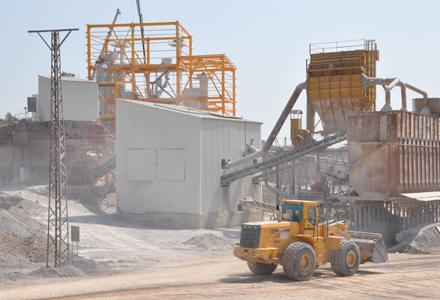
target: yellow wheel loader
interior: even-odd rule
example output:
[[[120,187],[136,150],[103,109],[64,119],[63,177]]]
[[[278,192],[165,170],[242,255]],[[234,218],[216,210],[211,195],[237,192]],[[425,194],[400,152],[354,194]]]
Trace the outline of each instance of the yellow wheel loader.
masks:
[[[329,262],[334,272],[341,276],[349,276],[355,274],[360,264],[367,262],[374,262],[379,263],[388,261],[388,257],[384,242],[381,234],[348,231],[348,225],[342,222],[320,222],[318,215],[318,201],[282,200],[279,221],[270,221],[243,223],[241,230],[240,243],[234,246],[234,255],[247,262],[249,268],[255,275],[268,275],[274,272],[278,265],[282,265],[284,272],[290,279],[300,281],[310,279],[316,268]]]

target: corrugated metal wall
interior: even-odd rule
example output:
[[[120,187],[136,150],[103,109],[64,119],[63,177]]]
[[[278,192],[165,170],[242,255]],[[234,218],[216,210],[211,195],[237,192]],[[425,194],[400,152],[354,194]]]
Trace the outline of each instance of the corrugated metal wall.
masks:
[[[440,161],[438,157],[440,153],[439,118],[411,113],[402,113],[397,113],[396,139],[399,146],[399,170],[401,190],[406,192],[432,190],[437,190],[440,186]]]
[[[348,116],[348,136],[351,168],[350,173],[350,182],[359,194],[375,194],[379,196],[388,196],[406,192],[418,192],[440,190],[440,138],[439,131],[440,125],[439,118],[435,117],[406,112],[395,111],[391,112],[357,113]]]
[[[426,224],[434,222],[440,222],[440,201],[420,201],[408,199],[409,200],[385,201],[357,201],[350,207],[350,211],[348,217],[350,221],[350,228],[353,230],[378,232],[383,234],[387,243],[392,245],[394,242],[395,234],[400,231],[408,228],[422,224]]]

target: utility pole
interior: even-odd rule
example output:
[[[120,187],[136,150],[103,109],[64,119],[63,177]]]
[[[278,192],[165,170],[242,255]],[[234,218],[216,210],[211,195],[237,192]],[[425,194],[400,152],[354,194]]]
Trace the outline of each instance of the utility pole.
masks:
[[[29,33],[37,33],[51,52],[51,75],[50,120],[50,157],[49,180],[48,222],[47,229],[47,245],[46,268],[52,267],[56,268],[70,263],[69,230],[67,201],[66,196],[66,166],[65,131],[63,115],[62,89],[61,74],[61,59],[60,50],[62,45],[72,31],[77,31],[80,29],[74,28],[68,29],[30,30]],[[49,32],[51,37],[50,44],[42,35]],[[60,33],[65,33],[64,36],[60,42]]]

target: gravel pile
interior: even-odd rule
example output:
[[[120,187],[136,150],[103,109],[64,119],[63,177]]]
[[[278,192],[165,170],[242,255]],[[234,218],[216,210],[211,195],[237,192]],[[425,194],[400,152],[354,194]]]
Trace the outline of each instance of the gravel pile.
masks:
[[[74,257],[71,265],[64,266],[60,268],[45,268],[46,258],[46,249],[47,243],[46,228],[47,208],[41,205],[38,201],[39,197],[37,192],[24,190],[15,192],[0,192],[0,284],[12,281],[25,280],[30,280],[38,278],[67,277],[92,276],[103,274],[111,274],[111,269],[106,263],[102,263],[87,259],[78,257]],[[45,189],[41,190],[42,197],[47,198]]]
[[[429,253],[433,253],[440,252],[440,223],[435,223],[433,224],[423,225],[409,228],[409,229],[399,232],[396,236],[397,245],[389,249],[389,252],[394,252]]]
[[[184,245],[199,249],[205,250],[209,250],[220,251],[225,250],[229,251],[234,242],[229,239],[224,238],[218,236],[211,233],[204,233],[206,234],[201,234],[193,237],[183,242]]]
[[[0,273],[0,283],[5,283],[9,281],[28,280],[32,280],[42,278],[57,278],[91,276],[95,276],[107,274],[111,274],[110,267],[105,263],[98,263],[92,260],[87,259],[79,257],[74,257],[71,265],[63,266],[59,268],[46,268],[42,266],[38,269],[32,271],[28,271],[24,270],[20,272],[19,271],[15,271]]]
[[[71,265],[63,266],[59,268],[45,268],[43,267],[37,270],[31,272],[25,275],[26,278],[41,278],[64,277],[70,277],[91,276],[95,276],[103,274],[110,274],[111,272],[110,267],[106,263],[98,262],[91,260],[79,257],[74,257]]]
[[[110,214],[116,212],[116,194],[114,191],[112,186],[102,180],[98,180],[95,184],[76,186],[69,186],[67,192],[69,199],[77,201],[83,205],[88,209],[93,212],[98,213]]]
[[[8,196],[0,193],[0,266],[9,265],[31,263],[39,263],[45,260],[45,246],[46,241],[45,226],[39,221],[36,218],[43,208],[37,203],[14,196]]]

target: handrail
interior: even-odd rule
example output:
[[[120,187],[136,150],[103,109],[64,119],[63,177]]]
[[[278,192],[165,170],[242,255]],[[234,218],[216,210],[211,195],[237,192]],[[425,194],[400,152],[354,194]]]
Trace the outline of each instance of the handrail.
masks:
[[[332,50],[332,52],[339,49],[348,49],[348,51],[352,50],[367,50],[376,51],[377,47],[374,40],[358,39],[353,40],[337,41],[331,42],[313,43],[309,44],[309,54],[320,53],[329,53],[325,50]],[[313,52],[315,51],[322,51],[320,52]],[[331,46],[325,46],[327,45],[333,45]]]

